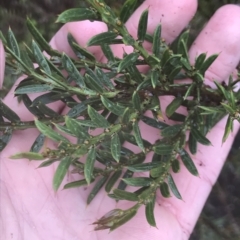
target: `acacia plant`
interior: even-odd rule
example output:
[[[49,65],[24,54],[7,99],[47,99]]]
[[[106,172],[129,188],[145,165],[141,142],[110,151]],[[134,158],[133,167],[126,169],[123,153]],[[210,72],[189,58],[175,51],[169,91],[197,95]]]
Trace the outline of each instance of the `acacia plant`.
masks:
[[[163,197],[169,198],[170,192],[181,200],[181,196],[171,174],[179,172],[181,160],[191,174],[198,176],[198,171],[185,148],[187,143],[193,156],[197,151],[197,144],[210,145],[211,143],[205,136],[222,117],[228,115],[225,131],[222,141],[224,142],[233,128],[233,120],[239,120],[239,107],[240,91],[233,91],[240,78],[234,81],[230,77],[228,85],[222,85],[216,82],[216,90],[204,85],[204,74],[217,57],[217,53],[207,58],[205,53],[199,54],[193,66],[189,60],[187,45],[189,31],[184,32],[178,39],[174,49],[161,38],[161,25],[157,26],[152,36],[147,33],[148,9],[143,12],[139,20],[137,40],[133,38],[128,32],[124,24],[135,9],[137,0],[126,0],[118,17],[102,0],[87,0],[92,7],[69,9],[59,15],[57,21],[63,23],[82,20],[101,21],[107,24],[109,30],[91,38],[88,42],[88,46],[100,46],[107,59],[106,63],[99,62],[89,51],[78,45],[72,36],[68,34],[68,41],[77,58],[72,58],[51,48],[31,21],[27,18],[27,26],[34,39],[31,46],[20,49],[12,31],[9,29],[7,36],[0,36],[5,48],[6,56],[6,65],[15,72],[24,74],[24,78],[15,89],[15,94],[35,117],[35,121],[30,122],[22,121],[17,114],[1,101],[0,111],[1,151],[8,144],[14,131],[36,127],[40,132],[29,152],[16,153],[11,159],[25,158],[32,160],[43,160],[39,167],[46,167],[58,161],[58,166],[53,177],[53,190],[57,191],[70,168],[74,168],[73,172],[79,172],[81,180],[68,183],[62,188],[66,189],[95,184],[88,197],[87,205],[93,200],[104,185],[109,197],[115,201],[126,200],[136,203],[128,210],[114,209],[95,222],[95,230],[107,229],[114,230],[131,219],[143,204],[145,208],[146,219],[151,226],[155,226],[154,209],[156,192],[160,191]],[[156,129],[159,134],[159,140],[152,144],[141,137],[140,121]],[[110,46],[114,44],[123,44],[134,47],[130,54],[125,53],[121,59],[115,56]],[[61,115],[46,105],[56,101],[62,101],[70,109],[66,115]],[[160,96],[174,96],[163,114],[160,103]],[[43,147],[46,138],[56,141],[57,147],[53,149]],[[139,147],[139,153],[135,153],[123,144],[128,142]],[[144,41],[152,42],[152,50],[150,54],[143,46]],[[176,112],[181,105],[188,110],[186,115]],[[150,162],[144,163],[146,156],[150,151],[154,153]],[[163,121],[164,117],[173,120],[175,124],[170,126]],[[138,66],[148,66],[148,73],[140,72]],[[148,172],[148,177],[136,177],[135,173]],[[32,101],[28,95],[32,93],[42,93]],[[126,190],[126,186],[134,186],[137,190],[133,192]],[[152,117],[145,116],[146,111],[151,111]],[[98,134],[94,134],[94,129],[98,129]],[[49,57],[44,56],[43,51],[47,53]],[[192,81],[186,82],[186,77]],[[67,136],[71,136],[71,141]]]

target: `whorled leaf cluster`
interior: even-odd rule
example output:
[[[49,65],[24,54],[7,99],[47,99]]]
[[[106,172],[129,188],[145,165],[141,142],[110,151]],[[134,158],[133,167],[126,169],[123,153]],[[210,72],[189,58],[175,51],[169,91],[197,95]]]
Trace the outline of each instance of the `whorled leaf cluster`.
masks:
[[[85,48],[79,46],[70,34],[67,40],[78,59],[74,59],[53,49],[44,39],[30,20],[27,20],[27,26],[33,37],[32,45],[20,50],[13,33],[10,28],[5,40],[4,35],[0,36],[6,50],[6,63],[13,71],[27,75],[16,88],[15,93],[37,120],[28,122],[21,121],[18,115],[1,101],[0,130],[0,143],[1,151],[8,144],[14,131],[37,127],[40,132],[29,152],[16,153],[11,159],[25,158],[42,161],[39,167],[46,167],[55,162],[59,163],[53,178],[53,189],[57,191],[70,167],[75,166],[73,172],[79,172],[83,179],[65,185],[64,189],[94,184],[87,200],[88,205],[103,187],[110,197],[116,200],[126,200],[135,202],[134,206],[126,210],[114,209],[95,222],[95,230],[107,229],[114,230],[132,218],[140,206],[145,205],[146,219],[151,226],[155,226],[154,210],[156,191],[160,191],[164,198],[170,197],[171,193],[178,199],[182,198],[170,172],[178,173],[181,160],[190,173],[197,176],[198,172],[189,154],[184,148],[188,144],[191,154],[196,154],[198,144],[211,145],[210,141],[205,137],[208,132],[223,116],[229,115],[223,138],[223,143],[232,130],[234,120],[239,120],[239,105],[240,91],[233,91],[239,79],[234,81],[230,78],[228,85],[222,85],[216,82],[216,90],[204,85],[204,74],[217,57],[217,54],[207,57],[204,52],[196,58],[194,65],[190,64],[187,46],[188,30],[179,37],[177,44],[177,51],[172,51],[170,46],[161,37],[161,25],[157,26],[152,36],[147,33],[148,10],[144,11],[140,17],[136,41],[129,33],[124,24],[135,9],[137,0],[126,0],[119,17],[101,0],[87,0],[93,7],[66,10],[56,20],[62,23],[81,20],[102,21],[106,23],[109,30],[95,36],[88,41],[88,46],[100,46],[108,62],[104,63],[100,62]],[[140,121],[156,129],[161,137],[153,144],[143,139],[139,125]],[[116,58],[109,45],[123,44],[132,46],[134,50],[129,55],[125,53],[122,59]],[[176,122],[173,126],[164,123],[159,96],[175,96],[165,110],[166,117]],[[61,115],[46,105],[60,100],[70,109],[66,115]],[[58,143],[57,149],[42,149],[46,137]],[[136,145],[141,151],[137,154],[122,145],[127,142]],[[152,42],[152,53],[148,52],[143,46],[144,41]],[[176,111],[181,105],[189,111],[186,116]],[[135,172],[149,172],[148,177],[134,177]],[[154,152],[151,162],[145,163],[146,154]],[[138,66],[149,66],[149,71],[145,73],[139,71]],[[33,100],[27,95],[32,93],[44,93]],[[138,187],[134,193],[126,190],[127,186]],[[73,142],[62,135],[74,137],[77,141]],[[152,118],[145,116],[146,111],[152,111]],[[94,129],[100,129],[97,135],[92,133]],[[190,131],[188,142],[186,142],[186,135]],[[67,71],[67,76],[63,75],[62,70]],[[50,57],[43,55],[44,50]],[[39,67],[34,67],[33,63],[37,63]],[[188,82],[180,80],[192,79]],[[81,159],[86,155],[86,161]]]

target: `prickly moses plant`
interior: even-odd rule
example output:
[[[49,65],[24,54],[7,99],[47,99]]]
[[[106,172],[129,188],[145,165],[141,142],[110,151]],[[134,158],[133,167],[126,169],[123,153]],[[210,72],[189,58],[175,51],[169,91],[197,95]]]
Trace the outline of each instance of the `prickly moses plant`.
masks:
[[[24,122],[6,105],[1,101],[0,123],[1,139],[1,151],[8,144],[14,131],[36,127],[40,132],[29,152],[16,153],[11,159],[24,158],[43,161],[38,167],[46,167],[58,161],[58,166],[53,177],[53,190],[57,191],[68,172],[80,174],[81,180],[68,183],[62,188],[66,189],[94,185],[87,199],[87,205],[95,198],[100,190],[104,187],[109,197],[116,201],[126,200],[133,202],[132,207],[126,210],[114,209],[95,222],[95,230],[107,229],[114,230],[133,218],[141,206],[145,207],[146,219],[151,226],[156,226],[154,215],[156,192],[160,191],[163,197],[168,198],[172,194],[181,201],[182,197],[170,173],[180,172],[180,160],[191,174],[198,176],[198,171],[185,147],[187,145],[192,155],[196,154],[198,144],[211,145],[211,143],[205,136],[222,117],[228,115],[225,131],[222,141],[224,142],[233,129],[233,120],[239,120],[239,107],[240,91],[233,91],[239,79],[233,81],[231,77],[227,86],[215,82],[216,89],[203,85],[205,72],[218,56],[217,54],[207,57],[205,53],[200,54],[193,65],[189,61],[187,45],[189,31],[185,32],[179,37],[174,49],[161,38],[161,25],[157,26],[152,36],[147,33],[148,9],[143,12],[139,21],[136,40],[129,34],[124,24],[135,9],[137,0],[127,0],[118,16],[101,0],[89,0],[90,8],[69,9],[58,16],[57,22],[64,23],[81,20],[102,21],[107,24],[109,30],[91,38],[88,42],[88,46],[100,46],[107,60],[105,63],[97,61],[93,55],[83,47],[78,45],[72,36],[68,34],[68,43],[78,58],[74,59],[53,49],[41,35],[29,18],[26,24],[34,39],[31,46],[27,46],[21,51],[10,28],[6,37],[0,36],[5,48],[6,56],[6,65],[15,72],[24,74],[24,78],[15,89],[15,94],[35,117],[35,122]],[[159,139],[153,143],[143,139],[140,124],[146,124],[156,129]],[[110,46],[114,44],[122,44],[133,47],[131,54],[124,53],[121,59],[115,56]],[[70,109],[65,115],[61,115],[47,106],[47,104],[61,100]],[[160,96],[173,96],[162,113]],[[45,139],[50,139],[57,143],[56,148],[52,149],[44,147]],[[145,40],[152,44],[151,54],[142,46]],[[39,93],[33,102],[28,95],[34,93]],[[178,113],[178,108],[186,108],[186,115]],[[167,125],[165,119],[171,119],[174,125]],[[147,154],[151,154],[151,161],[145,162]],[[148,71],[140,71],[143,65]],[[128,186],[132,186],[133,191],[129,191]],[[131,151],[137,147],[138,151]],[[143,178],[141,172],[145,172]]]

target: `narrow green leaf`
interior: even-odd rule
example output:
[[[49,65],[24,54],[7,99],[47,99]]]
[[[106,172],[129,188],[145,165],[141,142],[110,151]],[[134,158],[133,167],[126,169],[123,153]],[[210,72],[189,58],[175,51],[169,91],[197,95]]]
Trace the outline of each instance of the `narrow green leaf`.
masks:
[[[186,150],[182,149],[179,152],[179,153],[183,163],[190,173],[194,175],[194,176],[198,176],[198,172],[197,169],[194,164],[191,158],[187,152]]]
[[[138,123],[138,121],[135,121],[133,124],[133,130],[134,136],[136,140],[137,144],[142,151],[145,152],[145,148],[143,142],[143,138],[142,140],[140,129]]]
[[[219,113],[224,111],[220,109],[215,107],[209,107],[201,106],[197,106],[201,109],[205,111],[204,112],[200,113],[205,115],[208,114],[214,114]]]
[[[223,103],[220,104],[224,107],[224,109],[230,114],[235,114],[235,112],[233,108],[227,104]]]
[[[37,63],[39,64],[40,68],[42,68],[43,71],[50,75],[51,75],[51,71],[45,56],[43,54],[36,42],[33,39],[32,44],[32,50]]]
[[[188,52],[186,44],[186,41],[185,43],[183,39],[182,39],[179,44],[179,46],[178,53],[182,54],[183,57],[190,66],[189,58],[188,53]]]
[[[39,131],[49,138],[55,141],[60,142],[69,143],[69,140],[67,139],[63,136],[55,131],[50,127],[40,121],[36,119],[35,122],[35,124]]]
[[[21,152],[23,153],[18,153],[11,156],[10,158],[13,159],[17,159],[26,158],[30,160],[44,160],[45,158],[42,154],[33,152]]]
[[[114,159],[118,162],[119,162],[121,154],[120,153],[121,149],[121,145],[120,140],[118,134],[113,134],[112,138],[111,139],[111,152]]]
[[[31,34],[39,45],[43,48],[42,49],[48,52],[52,49],[51,48],[49,44],[43,37],[39,31],[34,25],[32,21],[28,18],[27,17],[27,22],[26,22],[28,29],[29,30]]]
[[[180,107],[183,101],[183,98],[181,97],[177,97],[167,106],[166,111],[166,115],[169,117]]]
[[[151,72],[151,82],[154,89],[155,89],[158,84],[159,80],[160,73],[158,73],[160,72],[155,70]]]
[[[191,152],[191,154],[195,155],[197,152],[197,142],[195,138],[193,136],[191,132],[190,132],[188,144],[190,152]]]
[[[69,168],[71,164],[72,159],[70,158],[72,157],[66,157],[62,159],[59,164],[54,174],[53,181],[53,187],[54,191],[57,191],[59,188]]]
[[[73,63],[71,59],[65,54],[63,54],[62,57],[62,62],[63,66],[66,70],[71,78],[82,88],[84,88],[86,87],[83,76],[80,74],[76,67]]]
[[[141,101],[139,95],[137,91],[134,91],[134,92],[132,96],[132,100],[133,106],[137,111],[141,112]]]
[[[73,119],[67,116],[65,118],[65,122],[67,127],[73,135],[81,139],[85,139],[89,138],[89,135],[86,129],[82,126],[81,125],[78,120]]]
[[[141,116],[141,120],[148,125],[161,130],[167,127],[168,125],[166,123],[158,121],[152,118],[145,116]]]
[[[126,22],[133,13],[136,8],[137,2],[137,0],[127,0],[122,7],[120,13],[120,20],[124,23]]]
[[[168,185],[166,182],[164,182],[160,184],[160,190],[163,197],[167,198],[171,197]]]
[[[194,84],[196,83],[192,83],[190,86],[190,88],[189,86],[183,98],[183,100],[185,100],[189,97],[196,85]]]
[[[108,176],[104,176],[99,180],[97,180],[97,182],[90,193],[89,194],[87,200],[87,204],[91,204],[90,203],[101,189],[106,182],[108,178]]]
[[[51,160],[47,160],[41,163],[38,167],[38,168],[47,167],[54,163],[54,162],[61,161],[58,159],[49,159]]]
[[[111,177],[107,183],[105,187],[105,190],[107,193],[110,192],[113,187],[117,181],[118,181],[122,174],[122,170],[117,170],[119,171],[115,171],[113,175]]]
[[[26,66],[33,70],[34,68],[33,62],[30,58],[27,51],[24,49],[25,50],[21,50],[20,53],[22,61],[24,62]]]
[[[161,155],[170,155],[172,152],[174,148],[173,149],[173,145],[165,144],[166,143],[161,143],[153,147],[153,151],[158,154]]]
[[[143,172],[151,170],[151,169],[156,167],[160,164],[156,162],[149,162],[151,163],[146,163],[136,164],[129,166],[127,166],[128,170],[132,171],[133,172]]]
[[[132,65],[136,62],[139,56],[139,53],[138,53],[132,52],[134,53],[131,53],[125,56],[121,61],[118,66],[118,67],[117,71],[120,72],[124,69]]]
[[[36,152],[36,153],[40,151],[44,143],[45,138],[44,134],[40,133],[36,139],[35,140],[31,147],[30,151],[32,152]]]
[[[42,113],[47,116],[54,118],[59,118],[61,115],[54,111],[50,108],[46,106],[47,105],[41,103],[40,101],[37,106]]]
[[[119,116],[122,116],[123,112],[124,112],[125,108],[119,105],[117,105],[117,104],[102,96],[101,95],[101,100],[104,106],[111,112]]]
[[[179,65],[177,66],[169,73],[168,78],[169,79],[172,84],[173,82],[173,80],[178,79],[178,75],[182,69],[182,65]]]
[[[178,190],[174,181],[174,180],[170,174],[169,174],[167,178],[168,182],[168,185],[175,197],[179,198],[177,199],[182,199],[182,197]]]
[[[178,160],[176,158],[174,161],[173,159],[171,166],[174,173],[178,173],[180,170],[180,164]]]
[[[121,179],[128,185],[138,187],[145,186],[149,186],[152,182],[153,180],[149,178],[145,177],[137,177],[135,178],[129,178]]]
[[[87,46],[92,46],[101,45],[107,43],[105,44],[110,44],[117,36],[117,34],[113,32],[105,32],[98,34],[93,37],[88,41]]]
[[[33,85],[29,85],[17,88],[15,91],[15,94],[25,94],[36,93],[50,91],[54,88],[54,86],[46,84],[35,84]]]
[[[88,186],[91,182],[93,175],[92,177],[94,166],[94,165],[96,158],[96,151],[95,147],[92,147],[89,151],[87,157],[86,162],[84,166],[84,175],[86,180],[88,184]]]
[[[197,58],[195,62],[195,67],[198,71],[202,66],[202,65],[204,62],[206,58],[206,53],[201,53]]]
[[[148,9],[144,10],[146,11],[142,11],[144,12],[141,14],[138,26],[138,35],[137,33],[138,39],[141,43],[142,42],[144,41],[147,30],[148,16]]]
[[[78,21],[87,20],[98,20],[98,18],[97,14],[93,9],[87,8],[74,8],[66,10],[59,15],[56,21],[58,23],[65,23]]]
[[[16,55],[19,57],[20,57],[20,50],[16,39],[11,29],[12,28],[9,28],[7,36],[8,45],[10,48],[15,54]]]
[[[137,65],[132,65],[128,67],[127,66],[127,71],[130,75],[131,76],[131,80],[135,81],[136,83],[141,84],[143,82],[143,78],[140,72],[136,66]],[[139,90],[137,87],[137,91]]]
[[[12,122],[16,122],[20,121],[20,120],[19,116],[6,105],[5,105],[1,99],[0,100],[0,109],[1,115]]]
[[[98,81],[102,82],[101,83],[104,87],[109,89],[113,91],[114,89],[115,91],[115,88],[109,76],[104,72],[103,71],[103,70],[97,67],[95,69],[98,80]]]
[[[164,137],[172,137],[179,133],[182,129],[183,125],[181,124],[175,124],[177,125],[169,126],[165,128],[161,131],[161,135]]]
[[[66,189],[79,187],[87,185],[87,181],[84,179],[82,179],[82,180],[71,182],[64,185],[63,189]]]
[[[197,129],[194,125],[191,129],[191,133],[193,137],[194,137],[196,141],[204,145],[211,145],[211,142]]]
[[[151,226],[156,227],[156,223],[154,215],[154,210],[156,195],[150,199],[147,203],[145,207],[145,213],[147,221],[150,225]]]
[[[228,137],[233,128],[233,118],[232,120],[231,116],[228,116],[227,122],[225,128],[224,135],[222,141],[222,143],[224,143]]]
[[[103,93],[104,91],[104,89],[100,82],[95,80],[93,77],[88,74],[85,74],[85,81],[88,87],[93,90],[97,92],[98,93]]]
[[[105,56],[110,62],[114,62],[115,60],[115,58],[112,49],[111,51],[111,47],[107,44],[101,44],[101,48]]]
[[[216,59],[218,56],[218,54],[213,54],[215,55],[212,55],[208,58],[204,61],[206,62],[204,62],[199,70],[200,71],[202,75],[204,75],[206,71]]]
[[[186,116],[182,114],[176,112],[174,113],[168,118],[174,121],[184,122],[186,118]]]
[[[132,177],[134,173],[131,171],[127,170],[123,175],[122,179],[123,177],[123,179],[126,178],[131,178]],[[117,188],[121,190],[122,190],[126,189],[127,185],[123,180],[121,180]]]
[[[189,30],[185,30],[187,31],[183,32],[179,38],[177,46],[178,51],[181,51],[181,43],[182,41],[186,44],[184,45],[187,45],[189,37]]]
[[[116,197],[120,200],[136,201],[138,201],[139,200],[137,194],[130,192],[129,192],[122,190],[118,189],[114,189],[113,192]]]
[[[159,57],[160,53],[161,41],[161,26],[159,23],[156,28],[153,35],[153,41],[152,50],[153,54],[157,57]]]
[[[100,128],[106,128],[110,126],[110,125],[106,119],[93,108],[89,105],[88,106],[88,113],[92,121],[93,122]]]

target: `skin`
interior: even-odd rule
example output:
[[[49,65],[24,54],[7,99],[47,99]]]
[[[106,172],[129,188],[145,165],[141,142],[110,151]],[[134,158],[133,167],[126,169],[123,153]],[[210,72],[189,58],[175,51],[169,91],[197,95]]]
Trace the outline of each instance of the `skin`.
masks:
[[[192,231],[207,198],[220,172],[238,129],[238,124],[235,123],[234,131],[222,146],[221,140],[224,132],[226,119],[222,119],[207,136],[214,146],[206,147],[199,144],[198,153],[192,157],[199,171],[199,177],[194,177],[182,165],[180,173],[172,175],[183,198],[183,202],[173,197],[165,199],[158,194],[155,207],[155,216],[158,229],[150,227],[146,221],[143,206],[139,210],[136,217],[118,229],[109,234],[107,230],[95,232],[90,224],[100,218],[107,212],[115,208],[121,208],[125,209],[130,207],[129,203],[121,201],[117,204],[108,198],[104,190],[93,200],[90,206],[86,206],[87,195],[91,188],[81,188],[59,191],[55,194],[52,189],[52,178],[57,165],[41,169],[35,169],[40,164],[33,161],[24,160],[9,160],[9,156],[17,152],[28,151],[38,132],[33,129],[15,132],[10,143],[1,153],[0,178],[0,234],[3,239],[28,240],[41,240],[45,239],[66,240],[126,239],[133,240],[153,239],[178,240],[188,239]],[[222,83],[235,70],[240,58],[240,16],[240,8],[235,5],[226,5],[218,10],[194,42],[189,52],[192,63],[198,54],[205,52],[209,55],[216,53],[221,53],[205,75],[207,85],[211,84],[214,79]],[[135,38],[138,20],[143,10],[149,7],[149,17],[148,30],[151,34],[160,21],[162,25],[162,36],[168,42],[172,42],[195,14],[198,2],[194,0],[147,0],[136,11],[127,23],[128,30]],[[69,31],[83,47],[91,36],[107,30],[104,23],[83,21],[66,24],[56,34],[50,42],[53,47],[74,56],[67,43],[66,35]],[[27,110],[13,98],[13,88],[3,101],[18,114],[22,120],[32,120],[33,118]],[[155,129],[148,127],[142,123],[141,128],[143,137],[153,143],[158,137]],[[0,43],[0,82],[3,82],[4,60],[4,50]],[[90,47],[89,49],[99,60],[106,61],[98,47]],[[61,103],[51,104],[54,111],[65,112]],[[64,183],[79,179],[78,175],[69,174]],[[122,47],[114,47],[115,55],[122,56]],[[162,97],[161,102],[163,109],[171,99]],[[55,147],[49,140],[46,144],[50,147]],[[146,159],[150,162],[150,154]],[[125,51],[131,51],[130,47]],[[150,49],[149,45],[145,46]]]

